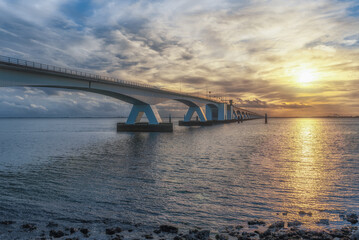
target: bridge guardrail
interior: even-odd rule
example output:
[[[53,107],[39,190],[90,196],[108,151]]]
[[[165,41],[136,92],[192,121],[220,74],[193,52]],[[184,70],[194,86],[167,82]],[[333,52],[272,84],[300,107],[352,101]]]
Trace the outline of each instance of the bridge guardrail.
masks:
[[[153,86],[148,84],[138,83],[132,81],[128,81],[112,77],[105,76],[94,74],[66,68],[45,64],[14,58],[0,55],[0,62],[8,64],[21,66],[34,69],[70,75],[80,77],[90,78],[96,80],[106,81],[119,84],[139,87],[152,89],[155,90],[160,90],[172,93],[208,100],[215,102],[224,102],[219,99],[197,94],[195,95],[190,93],[186,93],[172,90],[166,88],[158,87]]]

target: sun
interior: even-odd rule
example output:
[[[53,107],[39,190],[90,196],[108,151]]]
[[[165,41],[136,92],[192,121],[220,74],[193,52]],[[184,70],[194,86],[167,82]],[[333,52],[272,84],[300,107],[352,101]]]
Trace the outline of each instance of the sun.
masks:
[[[316,75],[313,70],[309,69],[304,69],[299,72],[297,76],[297,82],[301,83],[302,84],[307,84],[312,82],[316,80]]]

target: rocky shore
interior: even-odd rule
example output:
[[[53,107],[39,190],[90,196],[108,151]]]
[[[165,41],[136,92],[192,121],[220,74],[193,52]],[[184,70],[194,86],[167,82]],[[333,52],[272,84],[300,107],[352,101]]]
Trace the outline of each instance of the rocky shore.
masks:
[[[330,228],[328,219],[321,219],[316,223],[319,225],[326,225],[327,227],[321,230],[314,230],[306,229],[300,221],[296,220],[288,222],[280,221],[269,223],[258,219],[250,220],[239,225],[229,226],[222,229],[212,230],[197,228],[184,229],[173,225],[160,225],[156,227],[146,227],[139,224],[120,224],[117,226],[113,223],[103,223],[103,225],[93,225],[84,223],[80,226],[66,227],[60,224],[53,222],[49,222],[44,226],[40,224],[32,223],[19,223],[15,221],[5,220],[0,221],[0,239],[36,239],[40,240],[51,239],[63,239],[69,240],[84,239],[135,240],[149,239],[162,240],[172,239],[175,240],[227,240],[275,239],[310,239],[337,240],[341,239],[346,240],[359,240],[358,219],[358,215],[354,214],[350,214],[343,217],[349,224],[339,229],[335,228]]]

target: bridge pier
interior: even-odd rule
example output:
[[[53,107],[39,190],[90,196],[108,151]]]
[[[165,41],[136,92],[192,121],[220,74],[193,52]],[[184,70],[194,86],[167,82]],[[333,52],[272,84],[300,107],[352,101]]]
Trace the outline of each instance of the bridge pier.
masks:
[[[190,106],[185,116],[184,117],[184,121],[179,121],[179,126],[205,126],[212,125],[212,121],[208,121],[207,116],[208,116],[206,111],[206,116],[204,113],[202,108],[198,106]],[[191,121],[191,119],[193,115],[196,111],[197,114],[199,119],[199,121]],[[212,119],[212,114],[211,117]]]
[[[144,104],[134,104],[132,108],[129,116],[126,123],[117,123],[117,131],[121,132],[125,131],[126,132],[173,132],[173,123],[162,123],[162,120],[158,112],[156,107],[154,105]],[[148,120],[148,123],[141,123],[140,121],[145,113]]]
[[[186,122],[189,122],[191,119],[194,113],[196,112],[201,122],[206,122],[207,120],[207,119],[204,113],[202,108],[198,106],[190,106],[184,118],[185,123]]]

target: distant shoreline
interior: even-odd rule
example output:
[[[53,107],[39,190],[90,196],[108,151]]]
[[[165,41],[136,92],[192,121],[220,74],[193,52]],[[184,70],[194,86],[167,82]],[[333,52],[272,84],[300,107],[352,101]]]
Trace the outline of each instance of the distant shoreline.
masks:
[[[122,116],[114,117],[108,116],[110,117],[0,117],[0,119],[107,119],[114,118],[112,119],[121,118],[128,118],[128,116]],[[359,116],[324,116],[300,117],[274,117],[268,116],[268,118],[276,119],[276,118],[280,119],[293,118],[331,118],[329,119],[335,118],[333,119],[348,118],[350,119],[355,118],[359,118]],[[177,119],[181,119],[184,117],[177,117],[173,116],[171,117]],[[167,118],[169,118],[165,116],[161,118],[165,119]]]

